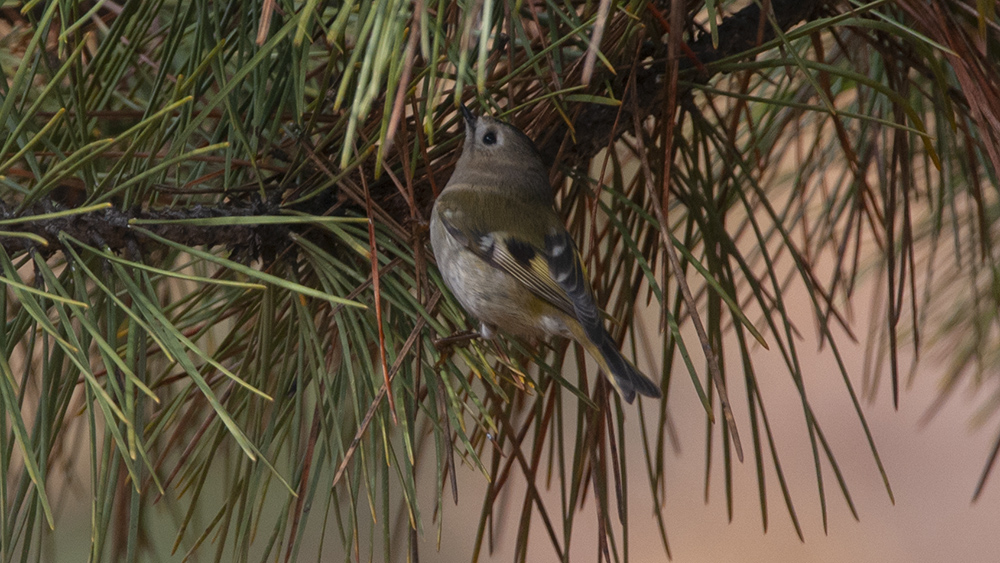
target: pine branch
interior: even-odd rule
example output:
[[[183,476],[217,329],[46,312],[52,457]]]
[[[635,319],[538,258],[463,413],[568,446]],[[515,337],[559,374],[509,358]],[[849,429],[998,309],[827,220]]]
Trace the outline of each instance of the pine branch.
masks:
[[[0,244],[9,253],[33,249],[46,257],[58,251],[64,250],[60,234],[64,233],[95,248],[108,248],[119,253],[128,250],[133,256],[159,245],[143,234],[132,229],[129,223],[134,220],[153,222],[145,227],[158,235],[188,246],[223,246],[233,250],[237,261],[248,262],[257,259],[267,260],[278,254],[287,245],[289,226],[275,224],[202,226],[183,223],[192,220],[234,217],[269,216],[280,214],[277,202],[262,202],[259,197],[252,196],[248,199],[227,201],[215,206],[194,205],[189,207],[144,211],[138,208],[122,210],[110,207],[84,213],[50,217],[61,209],[50,201],[44,201],[21,213],[8,212],[0,202],[0,216],[4,221],[19,220],[15,225],[20,233],[30,234],[45,240],[47,244],[41,245],[31,238],[16,236],[0,236]]]
[[[49,245],[40,246],[29,238],[0,237],[0,244],[9,254],[34,247],[45,256],[60,249],[59,232],[63,231],[88,244],[121,252],[131,245],[147,248],[155,243],[128,229],[128,222],[133,219],[179,220],[264,215],[278,215],[278,202],[262,202],[258,199],[226,200],[217,205],[142,211],[110,209],[55,219],[30,220],[30,216],[64,208],[57,199],[46,197],[28,211],[18,214],[5,212],[4,202],[0,202],[3,219],[28,219],[21,225],[21,231],[42,237]],[[620,107],[585,102],[575,122],[588,125],[576,135],[576,143],[565,150],[562,162],[570,166],[583,164],[622,135],[633,121],[630,108],[637,107],[645,113],[640,120],[656,112],[662,103],[662,81],[667,69],[665,53],[667,46],[665,42],[649,49],[655,64],[637,70],[635,93],[626,92],[624,72],[616,85],[618,95],[627,101],[637,96],[637,104],[625,103]],[[703,34],[687,45],[693,55],[677,61],[682,72],[697,72],[696,82],[706,83],[714,73],[705,67],[716,61],[739,54],[773,38],[775,33],[772,24],[762,21],[759,5],[752,4],[737,13],[724,19],[719,26],[719,45],[713,46],[710,34]],[[287,242],[288,228],[271,225],[211,226],[156,225],[156,233],[185,246],[223,246],[239,251],[240,261],[250,261],[276,255]],[[771,3],[777,24],[785,31],[814,14],[830,0],[779,0]],[[377,181],[370,171],[368,180],[376,204],[390,213],[397,222],[404,223],[409,217],[409,207],[391,203],[399,197],[396,188],[384,177]],[[550,162],[554,160],[569,130],[565,122],[560,122],[539,142],[542,155]],[[430,178],[420,178],[415,186],[423,208],[430,204]],[[339,186],[334,186],[322,198],[327,201],[339,201]],[[633,63],[629,61],[618,61],[624,67]],[[371,119],[378,121],[382,117],[374,114]],[[364,210],[359,205],[356,210],[363,214]],[[420,127],[411,121],[410,127]]]
[[[601,150],[609,146],[630,128],[633,118],[631,108],[637,107],[645,114],[638,116],[640,122],[657,112],[663,103],[663,80],[667,71],[667,43],[657,45],[648,55],[656,62],[648,67],[637,69],[634,92],[628,92],[626,86],[628,73],[620,73],[615,88],[619,99],[624,98],[620,107],[596,104],[586,104],[575,121],[587,125],[576,133],[577,142],[563,151],[562,161],[570,165],[586,162]],[[718,71],[707,68],[711,63],[740,54],[774,38],[775,32],[772,24],[762,20],[761,8],[755,3],[726,18],[719,25],[719,45],[713,47],[711,34],[702,34],[688,45],[693,56],[682,56],[677,62],[680,72],[695,72],[694,83],[707,83]],[[820,8],[831,3],[830,0],[777,0],[767,3],[773,7],[776,24],[784,31],[817,14]],[[540,151],[547,162],[554,161],[569,130],[565,123],[559,123],[540,145]],[[631,96],[637,97],[636,104],[630,101]],[[619,61],[626,67],[629,61]],[[679,97],[687,92],[681,89]]]

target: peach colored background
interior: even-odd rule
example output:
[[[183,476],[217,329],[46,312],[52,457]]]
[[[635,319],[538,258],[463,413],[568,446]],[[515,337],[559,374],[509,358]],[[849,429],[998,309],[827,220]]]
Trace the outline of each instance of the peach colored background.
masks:
[[[805,340],[798,342],[806,378],[807,394],[840,465],[861,520],[854,521],[826,460],[823,471],[829,517],[829,533],[824,535],[812,455],[798,397],[777,351],[756,350],[757,374],[795,506],[805,537],[804,544],[797,538],[768,458],[769,529],[763,534],[754,465],[751,458],[735,471],[734,521],[728,524],[717,438],[709,504],[704,503],[704,416],[686,374],[676,378],[669,404],[681,439],[682,455],[667,454],[668,498],[665,515],[673,560],[679,563],[775,562],[818,563],[863,562],[886,563],[1000,562],[1000,475],[994,475],[978,502],[971,503],[972,493],[999,430],[995,417],[982,428],[972,429],[970,418],[993,388],[974,395],[966,386],[924,427],[919,421],[937,394],[941,371],[931,360],[922,363],[912,387],[902,391],[899,412],[892,408],[887,378],[874,401],[863,401],[863,408],[890,479],[896,502],[890,502],[831,353],[817,350],[815,325],[807,313],[794,315]],[[467,562],[474,532],[467,527],[478,520],[483,479],[467,467],[459,484],[463,506],[447,510],[441,552],[434,553],[434,537],[428,537],[421,562]],[[643,497],[645,477],[637,441],[631,445],[634,460],[630,466],[631,561],[637,563],[666,561],[647,497]],[[595,527],[592,515],[579,518],[572,549],[572,561],[597,561]],[[861,395],[862,347],[843,339],[841,348],[857,393]],[[738,384],[730,391],[746,452],[750,452],[750,431],[743,387]],[[538,518],[529,561],[552,561],[556,558]],[[513,561],[513,549],[507,546],[483,561]],[[856,334],[862,339],[867,333],[866,319],[858,318]],[[859,315],[869,311],[864,293],[855,306]],[[517,528],[511,522],[504,537],[509,544]],[[638,429],[632,424],[625,433],[638,441]],[[737,356],[730,356],[728,366],[739,366]]]

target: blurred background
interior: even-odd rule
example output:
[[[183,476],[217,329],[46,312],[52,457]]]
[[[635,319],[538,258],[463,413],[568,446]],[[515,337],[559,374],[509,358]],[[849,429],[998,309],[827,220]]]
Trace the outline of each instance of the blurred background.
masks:
[[[797,537],[772,470],[768,472],[767,495],[769,522],[764,534],[752,456],[735,470],[733,520],[728,523],[718,435],[706,503],[704,413],[688,380],[680,377],[672,387],[669,406],[680,440],[680,454],[666,453],[666,524],[672,559],[680,563],[763,562],[839,563],[844,562],[898,563],[991,562],[1000,560],[1000,482],[991,479],[977,502],[972,502],[973,493],[995,440],[997,423],[993,418],[977,431],[971,416],[992,391],[985,389],[978,395],[967,389],[950,399],[929,422],[923,418],[940,394],[942,372],[931,359],[922,363],[901,395],[899,411],[894,410],[886,381],[874,399],[861,402],[896,499],[891,503],[830,351],[819,349],[805,301],[801,301],[796,320],[803,335],[803,365],[808,367],[806,391],[843,472],[860,520],[855,520],[838,489],[829,464],[822,463],[829,518],[824,530],[811,449],[803,421],[800,399],[777,352],[757,348],[755,361],[779,453],[805,540]],[[630,562],[658,562],[666,560],[648,497],[641,493],[645,477],[635,412],[626,409],[626,436],[633,441],[630,477]],[[422,551],[421,561],[466,562],[474,539],[460,531],[479,518],[484,479],[469,468],[460,472],[460,507],[447,504],[440,552]],[[589,517],[579,517],[572,553],[572,561],[597,561],[596,526],[592,502]],[[842,339],[842,349],[855,389],[861,392],[864,345]],[[540,522],[536,523],[529,561],[557,560]],[[512,561],[515,522],[508,522],[491,561]],[[867,306],[856,309],[857,334],[865,336],[868,329]],[[745,404],[733,404],[743,437],[748,436]],[[872,281],[859,288],[858,306],[871,297]],[[740,383],[734,381],[731,396],[744,397]],[[424,540],[433,548],[432,536]]]

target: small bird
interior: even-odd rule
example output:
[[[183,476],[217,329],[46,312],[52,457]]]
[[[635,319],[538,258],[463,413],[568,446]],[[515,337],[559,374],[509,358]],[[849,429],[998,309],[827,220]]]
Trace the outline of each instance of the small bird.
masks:
[[[537,338],[556,335],[575,339],[592,355],[623,399],[632,404],[636,393],[655,398],[662,397],[659,387],[635,368],[622,354],[605,328],[577,248],[553,206],[554,198],[547,171],[535,144],[516,127],[485,115],[476,117],[463,103],[461,109],[466,123],[464,147],[451,178],[433,206],[430,224],[431,245],[444,281],[463,307],[481,321],[480,335],[491,339],[497,329],[520,337]]]

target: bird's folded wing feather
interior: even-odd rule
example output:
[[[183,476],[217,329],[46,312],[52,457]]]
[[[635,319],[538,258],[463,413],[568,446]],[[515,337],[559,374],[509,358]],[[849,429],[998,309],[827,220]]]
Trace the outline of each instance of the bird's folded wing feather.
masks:
[[[545,249],[539,249],[507,232],[485,232],[465,223],[463,213],[456,211],[451,213],[441,213],[440,218],[447,231],[454,239],[490,265],[510,275],[526,286],[534,294],[571,316],[577,316],[573,299],[552,276],[549,258]],[[584,277],[581,271],[579,277]]]
[[[572,304],[574,312],[573,316],[580,322],[591,342],[600,343],[606,334],[602,321],[601,313],[594,299],[591,286],[582,263],[582,259],[567,231],[561,230],[545,236],[545,243],[549,276],[560,288]]]
[[[510,275],[522,283],[536,295],[579,321],[589,338],[595,342],[601,342],[605,334],[600,310],[597,306],[580,256],[571,237],[565,229],[556,229],[545,236],[543,248],[538,248],[506,232],[484,232],[464,223],[462,212],[442,213],[441,220],[451,236],[490,265]]]

